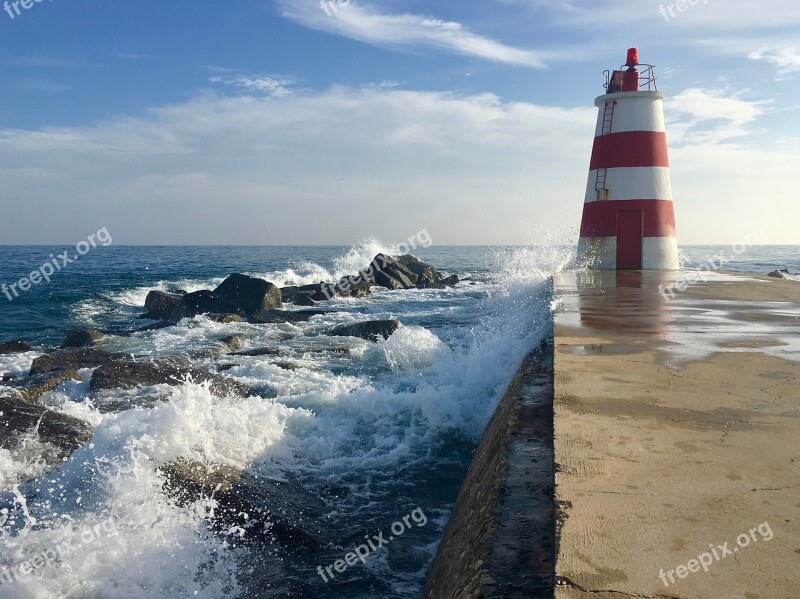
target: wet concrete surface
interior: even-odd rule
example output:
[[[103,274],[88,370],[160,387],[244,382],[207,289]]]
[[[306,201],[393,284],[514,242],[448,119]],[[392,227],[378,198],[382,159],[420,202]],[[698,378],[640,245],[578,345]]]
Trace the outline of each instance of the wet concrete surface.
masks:
[[[560,508],[555,597],[795,598],[800,596],[800,403],[800,282],[709,272],[706,280],[677,289],[689,273],[629,272],[564,272],[554,280],[555,330],[554,420],[557,504]],[[692,560],[725,542],[738,550],[695,572]],[[741,533],[755,537],[746,548],[736,546]],[[773,535],[769,540],[757,531],[769,528]]]

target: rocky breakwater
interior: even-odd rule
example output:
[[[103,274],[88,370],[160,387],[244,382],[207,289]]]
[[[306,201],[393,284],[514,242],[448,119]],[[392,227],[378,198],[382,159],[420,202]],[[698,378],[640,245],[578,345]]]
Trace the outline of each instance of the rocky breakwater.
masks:
[[[269,397],[268,393],[220,373],[231,366],[215,362],[225,356],[242,360],[271,356],[282,357],[276,364],[285,369],[294,368],[277,347],[248,347],[246,328],[299,323],[341,309],[325,303],[340,297],[363,297],[376,289],[387,290],[442,288],[458,284],[457,276],[445,277],[433,267],[411,256],[393,257],[379,253],[365,270],[334,282],[280,288],[265,280],[238,273],[230,275],[216,288],[188,293],[153,290],[148,293],[141,318],[155,322],[112,333],[90,330],[70,330],[58,349],[36,349],[21,339],[0,344],[0,353],[36,352],[28,376],[0,382],[0,447],[13,451],[34,436],[41,442],[43,460],[54,468],[93,436],[91,425],[41,404],[43,396],[66,385],[88,384],[88,398],[100,413],[119,412],[136,408],[147,408],[169,399],[171,388],[189,381],[208,385],[209,392],[219,397]],[[325,504],[307,493],[287,472],[274,480],[249,474],[222,464],[204,463],[186,458],[162,466],[166,494],[181,505],[214,491],[221,504],[214,516],[213,528],[222,531],[236,525],[258,531],[256,537],[296,548],[319,550],[327,536],[324,523]],[[164,356],[134,355],[111,350],[125,336],[176,326],[198,317],[221,323],[241,323],[246,334],[213,339],[207,347]],[[332,337],[355,337],[374,342],[389,338],[402,325],[397,319],[348,322],[325,330],[320,334]],[[320,352],[349,351],[321,344]],[[244,512],[250,516],[248,522],[240,521]]]

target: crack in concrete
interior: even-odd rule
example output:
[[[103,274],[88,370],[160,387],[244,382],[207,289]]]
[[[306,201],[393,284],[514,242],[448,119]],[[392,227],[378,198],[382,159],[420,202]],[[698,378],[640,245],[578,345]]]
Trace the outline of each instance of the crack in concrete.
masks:
[[[602,594],[600,593],[614,594],[643,599],[684,599],[678,596],[661,594],[651,595],[635,593],[630,593],[612,589],[587,589],[583,587],[566,577],[558,576],[556,582],[556,588],[562,587],[567,587],[582,593],[593,594]]]

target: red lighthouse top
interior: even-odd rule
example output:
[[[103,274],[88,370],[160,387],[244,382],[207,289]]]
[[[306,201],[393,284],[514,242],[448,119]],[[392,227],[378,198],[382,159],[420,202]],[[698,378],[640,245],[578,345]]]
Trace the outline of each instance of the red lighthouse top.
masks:
[[[644,91],[657,91],[656,80],[654,73],[654,65],[644,64],[639,63],[638,48],[628,48],[626,63],[616,70],[611,71],[605,70],[604,74],[606,78],[605,87],[608,93]]]

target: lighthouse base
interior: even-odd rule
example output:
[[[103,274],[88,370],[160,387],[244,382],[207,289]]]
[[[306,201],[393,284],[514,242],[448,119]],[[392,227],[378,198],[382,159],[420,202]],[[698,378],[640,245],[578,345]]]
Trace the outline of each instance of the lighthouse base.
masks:
[[[673,237],[646,237],[642,239],[640,265],[628,263],[622,267],[618,267],[619,249],[616,235],[609,237],[581,237],[578,246],[578,265],[593,270],[675,270],[679,269],[677,238]]]

